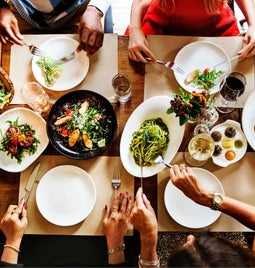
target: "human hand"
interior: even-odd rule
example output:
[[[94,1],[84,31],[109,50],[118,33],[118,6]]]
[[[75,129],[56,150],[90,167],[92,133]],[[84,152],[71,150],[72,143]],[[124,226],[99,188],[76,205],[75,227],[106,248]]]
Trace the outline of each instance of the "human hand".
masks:
[[[149,49],[147,40],[142,30],[138,29],[131,30],[130,28],[129,44],[128,48],[129,58],[135,61],[139,62],[148,63],[148,61],[144,58],[147,57],[151,58],[153,62],[156,62],[156,59],[154,55]]]
[[[157,231],[158,227],[157,220],[154,210],[149,201],[144,193],[142,193],[142,188],[139,188],[136,194],[136,198],[135,202],[131,211],[130,219],[130,223],[140,232],[141,237],[153,237],[157,238]]]
[[[180,169],[178,165],[174,165],[173,168],[169,169],[170,177],[170,179],[175,186],[181,190],[184,194],[195,202],[199,204],[205,206],[210,207],[212,206],[213,192],[211,192],[204,188],[202,186],[197,179],[196,175],[193,172],[190,167],[181,166],[181,168]]]
[[[250,57],[255,55],[255,25],[250,25],[252,26],[249,26],[245,35],[243,39],[242,49],[238,52],[239,58],[239,60],[243,60],[245,58]]]
[[[86,51],[88,56],[90,56],[94,54],[103,44],[104,33],[102,25],[101,20],[103,13],[99,11],[96,7],[92,6],[88,6],[81,19],[79,27],[80,43],[77,49],[77,53],[78,52],[82,50]]]
[[[105,208],[105,212],[103,220],[103,228],[106,236],[108,248],[115,248],[119,246],[122,246],[124,241],[124,236],[127,232],[128,225],[130,212],[131,210],[132,203],[131,202],[131,196],[128,195],[128,193],[122,194],[124,193],[119,193],[114,200],[111,209],[110,207],[106,205]]]
[[[9,8],[7,8],[3,7],[5,8],[0,8],[0,41],[5,44],[8,42],[13,43],[20,45],[23,45],[23,37],[20,32],[19,29],[17,20],[15,16]]]
[[[25,204],[25,199],[21,199],[21,200],[18,205],[11,205],[9,206],[0,223],[0,228],[3,232],[6,238],[6,244],[9,244],[19,248],[22,238],[28,223],[27,216],[27,208]]]

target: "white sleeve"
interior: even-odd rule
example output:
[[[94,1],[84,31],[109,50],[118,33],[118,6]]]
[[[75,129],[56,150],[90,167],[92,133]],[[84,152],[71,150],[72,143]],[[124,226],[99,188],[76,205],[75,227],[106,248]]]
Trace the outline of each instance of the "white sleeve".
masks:
[[[92,0],[89,2],[89,6],[94,6],[100,10],[105,14],[109,7],[110,7],[111,3],[111,1],[109,0]]]

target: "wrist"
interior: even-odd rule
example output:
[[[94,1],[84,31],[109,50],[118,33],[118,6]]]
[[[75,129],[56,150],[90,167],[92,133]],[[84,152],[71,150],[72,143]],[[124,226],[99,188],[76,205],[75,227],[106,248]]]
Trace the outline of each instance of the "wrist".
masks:
[[[102,18],[104,14],[103,13],[102,11],[95,6],[91,5],[88,5],[86,11],[84,12],[88,11],[94,14],[92,15],[100,18]]]

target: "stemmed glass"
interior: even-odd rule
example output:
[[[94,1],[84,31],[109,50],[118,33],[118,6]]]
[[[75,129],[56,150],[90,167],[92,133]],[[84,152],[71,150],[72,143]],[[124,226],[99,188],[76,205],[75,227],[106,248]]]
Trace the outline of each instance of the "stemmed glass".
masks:
[[[214,142],[210,135],[209,134],[209,129],[207,125],[205,124],[198,124],[194,130],[194,135],[189,142],[184,154],[186,162],[191,166],[203,166],[212,155],[214,151]]]
[[[215,106],[218,111],[222,113],[229,113],[233,111],[235,109],[238,98],[242,95],[245,89],[246,82],[246,78],[245,77],[242,73],[238,72],[231,72],[222,83],[221,89],[220,92],[216,95],[215,100]]]

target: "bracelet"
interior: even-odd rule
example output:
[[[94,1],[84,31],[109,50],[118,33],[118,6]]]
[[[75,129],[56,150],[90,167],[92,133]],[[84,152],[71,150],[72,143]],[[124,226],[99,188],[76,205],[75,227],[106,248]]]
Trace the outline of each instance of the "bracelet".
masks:
[[[125,249],[125,244],[121,245],[123,246],[117,246],[119,247],[113,248],[108,250],[108,254],[113,254],[119,251],[124,251]]]
[[[21,251],[16,247],[12,245],[6,244],[2,247],[7,248],[5,247],[10,248],[12,249],[18,253]]]
[[[159,260],[149,261],[143,260],[139,257],[141,256],[139,254],[138,265],[140,268],[143,267],[156,267],[156,268],[160,267],[160,260],[158,259]]]

